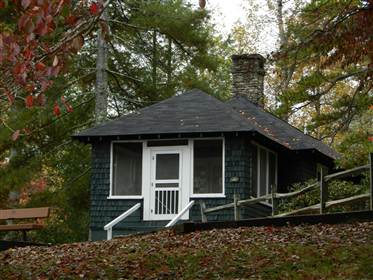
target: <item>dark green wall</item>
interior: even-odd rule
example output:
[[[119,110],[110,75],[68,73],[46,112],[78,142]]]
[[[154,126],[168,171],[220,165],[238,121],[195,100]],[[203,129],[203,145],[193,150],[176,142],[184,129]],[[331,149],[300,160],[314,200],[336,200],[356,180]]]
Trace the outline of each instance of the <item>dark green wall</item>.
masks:
[[[92,240],[104,239],[107,233],[103,230],[103,226],[142,200],[108,200],[110,184],[110,141],[102,141],[93,143],[92,156],[91,199],[90,217],[91,219],[90,227]],[[190,211],[190,220],[197,221],[201,221],[199,201],[203,200],[208,208],[232,202],[234,193],[239,194],[240,198],[249,198],[251,194],[252,183],[251,176],[252,163],[251,158],[251,145],[249,139],[242,136],[225,137],[225,188],[226,198],[193,199],[197,202]],[[155,230],[165,225],[168,221],[142,221],[142,217],[143,209],[141,208],[123,221],[114,227],[113,231],[115,235]],[[248,208],[241,209],[241,219],[263,216],[269,213],[269,208],[259,205]],[[233,220],[233,209],[214,213],[207,216],[210,221]],[[229,179],[234,176],[238,176],[241,180],[237,183],[230,183]]]
[[[328,167],[331,172],[334,167],[334,162],[330,159],[320,158],[318,154],[313,151],[307,150],[302,151],[282,151],[278,153],[278,186],[280,192],[286,192],[292,184],[316,178],[317,163],[320,163]]]

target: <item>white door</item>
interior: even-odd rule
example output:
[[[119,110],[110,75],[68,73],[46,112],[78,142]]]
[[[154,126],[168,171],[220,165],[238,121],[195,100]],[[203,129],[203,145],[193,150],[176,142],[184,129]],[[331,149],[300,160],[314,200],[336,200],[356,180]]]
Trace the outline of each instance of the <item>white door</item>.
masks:
[[[187,161],[189,157],[183,148],[167,147],[150,150],[150,186],[149,203],[143,203],[150,206],[149,217],[150,220],[170,220],[178,214],[189,201],[189,193],[187,173],[189,173]],[[188,213],[182,218],[187,219],[188,217]]]

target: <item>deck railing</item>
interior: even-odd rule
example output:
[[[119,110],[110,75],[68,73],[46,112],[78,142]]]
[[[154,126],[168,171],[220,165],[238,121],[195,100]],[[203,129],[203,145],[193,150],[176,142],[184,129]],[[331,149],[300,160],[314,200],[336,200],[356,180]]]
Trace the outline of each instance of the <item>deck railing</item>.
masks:
[[[128,210],[110,222],[104,226],[104,230],[108,231],[107,232],[107,240],[111,240],[112,238],[112,228],[117,224],[126,218],[133,213],[138,209],[141,207],[141,203],[138,203],[136,204]]]
[[[191,200],[193,201],[190,201],[176,216],[164,227],[170,227],[176,224],[187,211],[194,205],[195,201]]]
[[[325,213],[326,209],[337,206],[369,199],[369,206],[370,210],[373,210],[373,154],[370,152],[369,159],[369,164],[344,171],[324,176],[322,169],[320,181],[299,190],[287,193],[277,193],[277,189],[276,185],[272,185],[272,193],[262,196],[243,200],[239,200],[238,196],[234,195],[233,202],[215,207],[207,208],[204,202],[200,202],[202,222],[207,222],[207,218],[206,214],[233,208],[235,220],[239,220],[241,216],[239,212],[240,208],[261,202],[272,201],[272,216],[279,217],[298,214],[313,213],[317,211],[321,214]],[[356,195],[351,197],[332,201],[328,201],[328,191],[327,182],[337,179],[354,176],[358,175],[369,170],[370,184],[370,189],[368,193]],[[293,197],[306,193],[317,188],[318,186],[320,189],[320,203],[285,213],[277,214],[277,210],[278,199],[281,199]]]

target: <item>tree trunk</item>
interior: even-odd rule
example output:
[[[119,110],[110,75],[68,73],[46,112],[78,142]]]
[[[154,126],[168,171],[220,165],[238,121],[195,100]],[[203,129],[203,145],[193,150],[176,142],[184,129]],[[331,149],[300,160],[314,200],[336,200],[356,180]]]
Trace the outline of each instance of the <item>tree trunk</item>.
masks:
[[[153,88],[154,92],[156,92],[157,84],[157,33],[155,29],[153,32],[153,48],[152,65],[152,78]]]
[[[283,1],[281,0],[277,0],[277,12],[276,14],[278,26],[279,35],[280,43],[280,47],[285,46],[286,42],[285,30],[284,26],[283,15]]]
[[[107,63],[108,57],[108,51],[107,44],[104,37],[105,37],[104,30],[100,29],[97,36],[97,47],[96,70],[96,78],[95,101],[95,120],[97,124],[98,124],[106,120],[107,114],[108,93],[109,87],[108,89],[107,69],[108,61]],[[107,9],[102,13],[101,20],[107,23],[108,16]],[[104,1],[100,1],[102,5]]]
[[[276,5],[276,11],[277,25],[279,34],[279,38],[280,48],[286,48],[287,44],[287,40],[285,32],[284,20],[283,15],[283,0],[277,0]],[[282,66],[281,71],[281,78],[278,91],[277,90],[277,94],[283,95],[283,93],[287,90],[292,77],[294,71],[294,67],[292,67]],[[287,111],[281,118],[288,122],[289,119],[289,115],[291,108],[289,108],[289,103],[291,103],[287,100],[282,100],[285,104],[285,106],[288,110]]]
[[[169,37],[168,42],[168,46],[167,69],[167,86],[169,87],[171,83],[172,77],[172,41]]]

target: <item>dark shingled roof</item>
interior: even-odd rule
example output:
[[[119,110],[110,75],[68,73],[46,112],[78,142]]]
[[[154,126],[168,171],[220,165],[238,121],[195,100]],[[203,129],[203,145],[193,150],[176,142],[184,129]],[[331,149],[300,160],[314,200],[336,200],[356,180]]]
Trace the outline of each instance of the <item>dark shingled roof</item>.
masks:
[[[122,136],[156,134],[163,134],[194,133],[255,131],[280,144],[292,150],[315,149],[331,158],[336,158],[337,154],[334,150],[320,141],[302,133],[302,132],[268,112],[250,102],[243,97],[236,97],[225,103],[199,90],[195,89],[142,109],[134,113],[123,116],[115,120],[107,122],[74,135],[74,138],[106,136]]]
[[[305,134],[296,128],[272,114],[266,111],[260,107],[255,105],[243,97],[236,97],[226,103],[228,105],[236,111],[252,125],[254,126],[256,131],[276,142],[290,149],[295,150],[315,149],[328,156],[335,159],[339,154],[327,145],[311,136]]]

